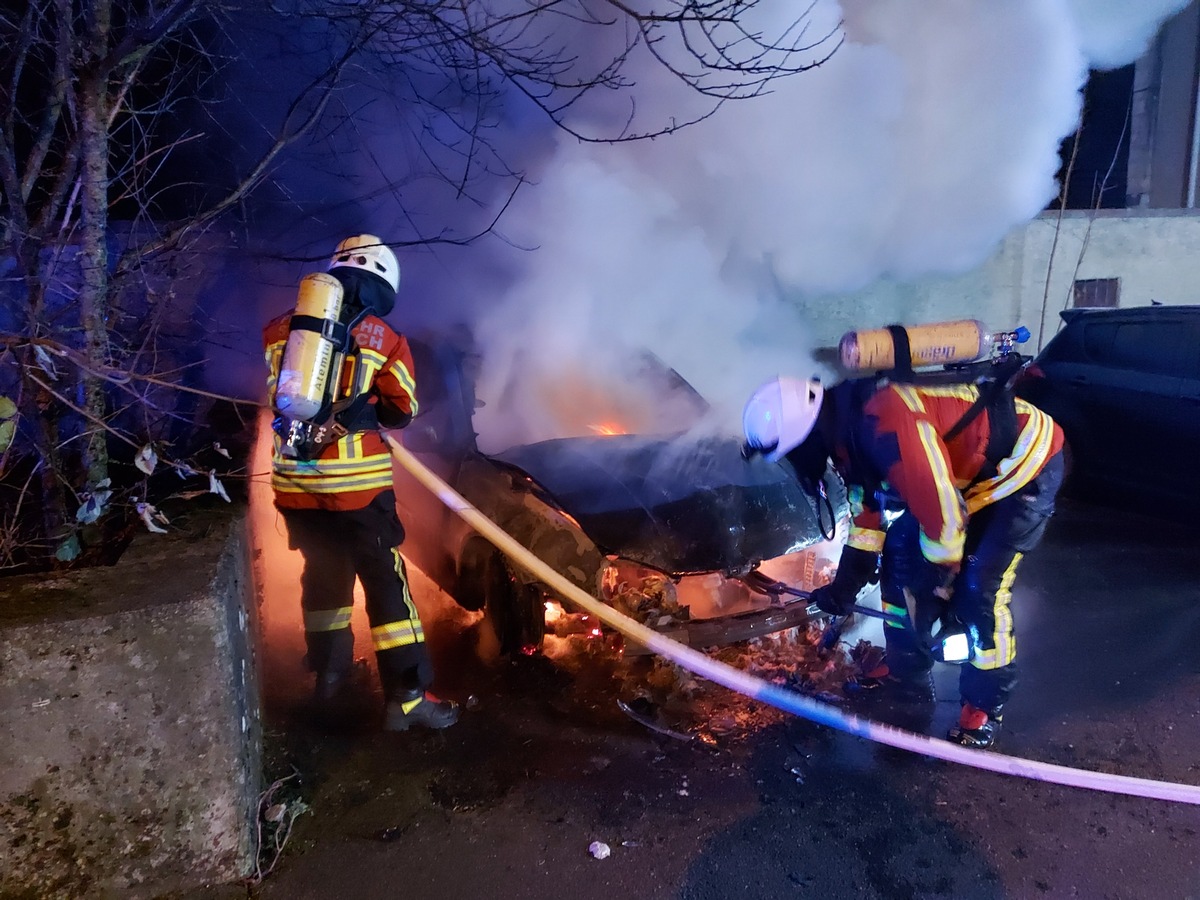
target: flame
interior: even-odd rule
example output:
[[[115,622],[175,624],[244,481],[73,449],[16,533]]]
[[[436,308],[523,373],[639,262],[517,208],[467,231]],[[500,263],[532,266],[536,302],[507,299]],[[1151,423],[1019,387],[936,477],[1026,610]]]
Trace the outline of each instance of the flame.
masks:
[[[619,435],[629,433],[619,423],[613,422],[604,422],[606,423],[592,424],[588,426],[591,431],[599,435]]]

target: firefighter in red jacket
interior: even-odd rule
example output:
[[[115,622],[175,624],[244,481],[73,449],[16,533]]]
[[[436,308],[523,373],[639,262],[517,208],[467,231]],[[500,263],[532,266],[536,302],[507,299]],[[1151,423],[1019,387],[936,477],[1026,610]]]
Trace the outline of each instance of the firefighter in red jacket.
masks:
[[[399,550],[405,532],[395,510],[391,457],[379,428],[403,428],[417,411],[412,355],[406,339],[382,320],[394,307],[400,269],[394,253],[374,235],[359,235],[340,242],[327,271],[343,287],[340,321],[344,355],[331,398],[336,415],[328,416],[320,433],[329,439],[301,449],[285,444],[295,433],[285,415],[277,419],[272,478],[275,503],[286,523],[290,546],[302,553],[301,595],[308,666],[316,674],[315,699],[321,707],[337,699],[347,686],[353,663],[353,640],[350,629],[355,578],[362,583],[380,677],[387,702],[385,729],[403,731],[414,725],[443,729],[458,720],[458,707],[427,692],[433,678],[421,621],[410,591],[405,565]],[[293,310],[270,321],[263,331],[270,405],[276,409],[284,351],[292,328],[313,326]]]
[[[897,700],[933,701],[932,665],[937,658],[938,635],[965,635],[969,659],[959,674],[960,718],[947,737],[967,747],[991,747],[1016,679],[1016,654],[1011,593],[1018,564],[1041,539],[1063,477],[1062,430],[1047,414],[1014,396],[1004,383],[927,385],[861,379],[842,383],[825,392],[818,380],[780,378],[765,385],[749,400],[743,416],[747,445],[775,461],[790,453],[799,475],[822,473],[829,459],[847,485],[853,523],[833,582],[814,593],[814,602],[835,616],[849,613],[859,592],[878,574],[884,612],[894,617],[884,625],[887,669],[883,690]],[[885,530],[885,511],[898,515]]]

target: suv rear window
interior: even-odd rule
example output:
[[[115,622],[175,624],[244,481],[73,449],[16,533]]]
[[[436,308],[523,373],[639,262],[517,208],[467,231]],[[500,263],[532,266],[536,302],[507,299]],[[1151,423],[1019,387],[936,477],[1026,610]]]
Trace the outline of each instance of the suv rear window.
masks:
[[[1093,361],[1116,368],[1152,374],[1178,376],[1182,374],[1185,367],[1186,339],[1178,321],[1159,321],[1155,322],[1084,322],[1083,342],[1086,354]]]

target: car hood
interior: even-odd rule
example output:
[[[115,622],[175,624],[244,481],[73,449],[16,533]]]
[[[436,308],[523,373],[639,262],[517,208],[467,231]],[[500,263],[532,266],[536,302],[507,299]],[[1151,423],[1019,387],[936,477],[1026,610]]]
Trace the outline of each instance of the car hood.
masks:
[[[822,540],[816,502],[801,488],[788,464],[742,459],[740,441],[732,438],[667,438],[630,435],[558,439],[515,447],[490,457],[521,470],[545,490],[549,500],[573,518],[600,549],[671,573],[740,570]],[[830,531],[829,512],[822,519]]]

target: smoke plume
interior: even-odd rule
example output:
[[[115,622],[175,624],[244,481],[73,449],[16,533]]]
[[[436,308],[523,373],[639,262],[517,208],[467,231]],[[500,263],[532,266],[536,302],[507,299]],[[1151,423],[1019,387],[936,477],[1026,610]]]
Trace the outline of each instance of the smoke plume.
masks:
[[[1184,0],[815,0],[806,18],[815,64],[840,42],[832,56],[810,71],[777,80],[760,97],[726,102],[709,119],[653,141],[587,144],[553,128],[514,91],[488,137],[508,164],[527,177],[490,236],[467,247],[400,249],[403,279],[394,323],[408,331],[429,323],[469,325],[482,356],[475,425],[485,450],[618,424],[629,431],[667,432],[694,420],[692,397],[672,398],[661,377],[642,379],[658,362],[680,373],[711,404],[714,427],[736,432],[743,401],[758,384],[779,373],[805,375],[820,371],[811,350],[837,340],[823,320],[854,321],[844,296],[883,278],[902,280],[967,271],[983,262],[1010,230],[1031,220],[1055,197],[1060,142],[1077,127],[1086,72],[1132,62]],[[347,233],[431,234],[450,224],[461,235],[489,222],[508,198],[512,180],[498,179],[463,202],[447,182],[408,174],[431,149],[407,120],[405,102],[361,102],[355,93],[353,138],[343,147],[315,147],[306,168],[295,160],[284,214],[258,213],[259,240],[268,247],[308,240],[302,251],[320,257]],[[650,129],[706,111],[703,101],[645,53],[634,61],[632,92],[601,92],[572,108],[569,126],[588,135]],[[233,279],[224,300],[230,310],[256,309],[261,320],[287,309],[304,266]],[[769,37],[785,31],[797,14],[794,4],[763,0],[755,24]],[[292,201],[305,195],[322,202],[298,219]]]
[[[713,117],[667,137],[641,143],[596,146],[561,137],[533,187],[518,194],[500,227],[516,248],[505,254],[517,275],[475,324],[485,359],[480,393],[490,404],[476,415],[482,441],[496,449],[515,442],[583,431],[591,410],[569,400],[584,378],[594,382],[587,394],[638,395],[627,376],[630,354],[647,348],[684,376],[713,404],[715,419],[736,430],[741,403],[759,382],[782,372],[805,375],[818,368],[809,356],[814,340],[837,338],[821,333],[813,298],[829,303],[882,277],[906,280],[936,273],[961,273],[981,263],[1009,231],[1036,216],[1056,194],[1059,143],[1076,128],[1088,67],[1124,65],[1141,54],[1163,20],[1183,5],[1179,0],[1132,4],[1103,0],[891,0],[821,0],[813,9],[813,33],[840,27],[845,43],[819,68],[776,82],[765,96],[725,104]],[[646,65],[638,77],[638,113],[643,121],[669,115],[681,100],[679,87],[662,71]],[[660,395],[624,401],[632,429],[670,428],[672,417],[655,422]],[[594,126],[604,113],[589,108],[579,118]],[[544,415],[567,408],[576,416]]]

